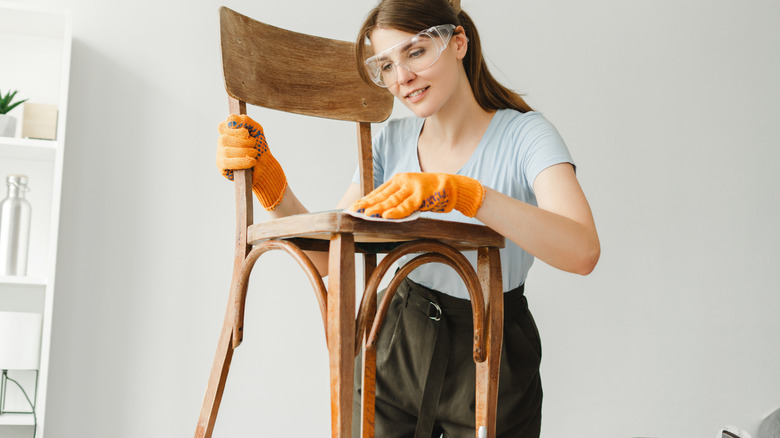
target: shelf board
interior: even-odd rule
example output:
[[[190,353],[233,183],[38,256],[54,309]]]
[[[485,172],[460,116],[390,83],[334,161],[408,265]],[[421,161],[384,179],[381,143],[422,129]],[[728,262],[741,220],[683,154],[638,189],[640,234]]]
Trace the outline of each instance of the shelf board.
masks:
[[[20,138],[0,137],[0,157],[7,158],[53,161],[55,157],[55,153],[58,145],[58,141]]]
[[[19,286],[44,287],[47,283],[46,278],[40,277],[14,276],[0,276],[0,285]]]
[[[0,425],[17,426],[34,426],[34,419],[32,414],[7,414],[3,413],[5,414],[0,415]]]

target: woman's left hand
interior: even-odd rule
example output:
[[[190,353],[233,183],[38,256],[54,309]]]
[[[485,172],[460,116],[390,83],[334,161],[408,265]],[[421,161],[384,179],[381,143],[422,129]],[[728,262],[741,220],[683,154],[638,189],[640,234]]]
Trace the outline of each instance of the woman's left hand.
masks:
[[[362,212],[369,216],[382,217],[388,219],[398,219],[406,217],[417,210],[422,211],[449,212],[453,209],[460,211],[466,216],[474,217],[479,209],[484,199],[485,189],[479,181],[466,176],[441,173],[402,173],[396,175],[369,194],[352,204],[349,210]]]

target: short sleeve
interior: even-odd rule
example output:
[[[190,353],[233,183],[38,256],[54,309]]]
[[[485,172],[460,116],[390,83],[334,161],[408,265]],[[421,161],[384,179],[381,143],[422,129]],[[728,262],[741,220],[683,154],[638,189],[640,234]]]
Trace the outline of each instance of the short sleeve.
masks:
[[[522,155],[518,161],[520,174],[525,176],[527,187],[532,190],[535,179],[545,169],[556,164],[565,163],[575,164],[563,139],[555,127],[540,114],[536,113],[534,117],[528,117],[525,123],[521,124],[516,132],[518,138],[514,140],[523,143]]]

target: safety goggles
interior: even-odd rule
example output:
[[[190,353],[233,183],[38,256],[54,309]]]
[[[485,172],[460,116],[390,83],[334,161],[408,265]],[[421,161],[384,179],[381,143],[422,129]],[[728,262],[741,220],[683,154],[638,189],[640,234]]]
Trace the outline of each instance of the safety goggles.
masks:
[[[446,48],[457,26],[450,24],[446,24],[432,27],[422,31],[405,41],[398,43],[387,49],[367,59],[365,63],[369,75],[376,84],[382,87],[389,87],[397,82],[397,68],[401,67],[412,73],[418,73],[432,66],[439,58],[441,54]]]

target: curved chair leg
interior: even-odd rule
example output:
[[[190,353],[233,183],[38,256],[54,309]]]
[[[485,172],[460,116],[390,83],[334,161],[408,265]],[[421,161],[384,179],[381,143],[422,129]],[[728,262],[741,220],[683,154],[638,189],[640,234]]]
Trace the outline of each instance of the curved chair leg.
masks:
[[[476,438],[494,438],[496,434],[496,422],[499,369],[503,332],[503,290],[499,252],[498,248],[480,248],[478,252],[478,273],[487,307],[485,316],[486,334],[486,361],[476,364]]]
[[[277,240],[268,240],[254,246],[245,259],[237,275],[235,291],[232,295],[233,315],[233,331],[235,335],[233,341],[233,348],[237,348],[241,343],[243,339],[244,316],[249,278],[254,267],[260,256],[267,252],[274,250],[283,250],[295,259],[309,278],[316,295],[323,320],[323,325],[326,332],[326,342],[327,340],[327,291],[317,269],[307,255],[297,246],[289,241]]]
[[[401,273],[405,269],[413,269],[423,264],[436,261],[451,266],[461,277],[467,287],[471,300],[474,330],[474,362],[481,362],[485,360],[484,335],[485,310],[481,292],[481,287],[476,273],[463,254],[454,248],[441,242],[421,241],[415,241],[401,246],[388,253],[372,275],[364,294],[357,320],[356,343],[362,339],[364,330],[369,330],[369,337],[366,343],[366,348],[375,348],[378,330],[382,325],[391,298],[394,291],[389,286],[383,300],[387,305],[380,304],[377,313],[373,326],[369,329],[365,324],[366,302],[365,295],[376,293],[379,283],[391,265],[403,255],[415,253],[423,253],[403,266],[409,266],[396,273],[395,277],[405,277]]]
[[[316,273],[316,269],[310,259],[296,246],[290,242],[280,241],[266,241],[254,247],[240,264],[233,279],[229,303],[219,340],[206,394],[195,436],[197,438],[208,437],[212,434],[234,350],[240,345],[243,339],[243,323],[249,277],[254,266],[260,256],[266,252],[273,250],[283,250],[292,256],[304,270],[309,277],[316,294],[324,321],[326,317],[326,291],[321,278]]]
[[[225,386],[226,381],[233,354],[233,348],[232,344],[233,334],[233,311],[228,307],[222,329],[219,339],[217,349],[213,363],[206,393],[195,434],[195,438],[210,438],[212,434]]]
[[[460,252],[441,243],[415,242],[398,248],[387,255],[374,272],[367,284],[357,321],[357,332],[360,341],[366,335],[364,353],[376,353],[376,341],[391,299],[405,277],[413,270],[426,263],[436,262],[449,265],[460,275],[467,287],[471,296],[475,330],[474,343],[474,359],[477,365],[476,393],[477,397],[476,432],[478,438],[485,436],[495,437],[495,428],[498,374],[503,330],[503,299],[499,252],[497,248],[485,248],[479,251],[478,275]],[[375,361],[363,361],[363,399],[362,438],[374,438]],[[375,312],[370,298],[375,296],[377,288],[389,265],[402,255],[415,252],[424,252],[407,263],[394,275],[377,310],[373,324],[369,319]],[[490,343],[492,336],[490,331],[498,336],[498,341]],[[483,305],[488,300],[490,314],[486,313]],[[441,252],[425,252],[433,250]]]

